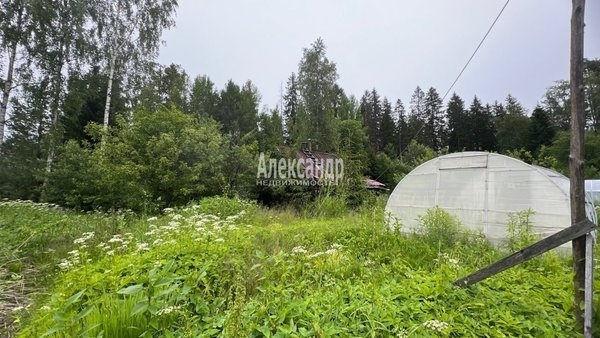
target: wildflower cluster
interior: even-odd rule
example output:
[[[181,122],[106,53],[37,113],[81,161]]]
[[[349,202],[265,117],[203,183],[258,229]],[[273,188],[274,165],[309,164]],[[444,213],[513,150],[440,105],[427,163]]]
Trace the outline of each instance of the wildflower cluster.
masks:
[[[424,327],[434,331],[441,332],[445,331],[449,326],[449,324],[445,322],[434,319],[426,321],[422,324]]]
[[[79,250],[76,249],[69,252],[68,253],[68,258],[65,258],[60,261],[58,265],[59,268],[64,271],[68,270],[80,264],[81,262],[81,258]]]
[[[73,241],[74,244],[78,244],[81,247],[87,247],[86,242],[93,238],[95,234],[95,232],[84,232],[81,237],[78,238]]]
[[[145,235],[149,237],[147,246],[143,246],[144,249],[148,249],[152,246],[156,246],[175,243],[174,236],[183,235],[189,235],[194,241],[206,241],[218,243],[224,243],[226,238],[226,233],[239,230],[241,225],[239,223],[246,212],[242,210],[240,213],[222,218],[212,214],[198,213],[199,206],[195,205],[183,209],[177,210],[170,208],[162,210],[167,214],[166,218],[167,222],[161,225],[156,222],[158,218],[152,217],[147,220],[152,223]],[[252,225],[245,225],[241,228],[250,228]]]
[[[28,200],[19,200],[21,199],[14,200],[10,200],[4,197],[0,202],[0,206],[15,207],[28,207],[39,210],[44,210],[55,209],[62,210],[62,207],[56,204],[50,203],[41,203],[35,202]]]
[[[450,266],[455,269],[459,269],[460,267],[459,260],[451,257],[451,256],[446,253],[440,253],[437,259],[435,260],[441,264],[447,263]]]
[[[339,251],[343,246],[340,244],[335,243],[330,246],[330,248],[324,251],[321,251],[313,253],[308,255],[308,250],[302,246],[297,246],[293,248],[292,247],[291,253],[294,255],[307,255],[307,257],[313,259],[311,258],[316,258],[322,256],[329,256],[333,255]]]
[[[160,219],[156,217],[151,217],[146,220],[150,224],[146,233],[147,239],[138,242],[132,233],[116,234],[110,238],[95,245],[95,248],[99,249],[101,255],[112,256],[132,252],[138,253],[148,251],[154,247],[166,244],[176,244],[176,236],[188,236],[196,241],[205,241],[217,243],[225,242],[227,233],[241,229],[251,228],[251,225],[242,225],[238,224],[246,213],[243,210],[237,214],[222,218],[216,215],[199,213],[199,206],[195,205],[182,209],[164,208],[166,216]],[[86,255],[88,246],[96,234],[92,232],[86,232],[72,242],[78,247],[70,252],[68,257],[61,260],[58,265],[61,270],[65,271],[73,268],[90,259],[83,259],[80,255]],[[124,217],[128,212],[121,212],[120,216]]]
[[[160,309],[156,312],[156,315],[159,316],[166,315],[172,313],[176,313],[180,311],[181,310],[181,306],[167,306],[167,307]]]

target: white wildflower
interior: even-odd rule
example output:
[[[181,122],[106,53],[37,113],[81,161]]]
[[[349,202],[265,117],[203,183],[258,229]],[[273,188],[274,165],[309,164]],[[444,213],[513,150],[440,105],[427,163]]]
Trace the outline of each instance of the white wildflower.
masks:
[[[181,220],[179,219],[183,218],[183,216],[179,214],[174,214],[172,217],[173,220]]]
[[[64,271],[69,269],[72,265],[70,261],[66,259],[62,259],[58,265],[59,268]]]
[[[156,221],[158,218],[154,216],[155,217],[151,217],[146,220],[149,222]]]
[[[140,251],[145,251],[149,250],[149,246],[148,243],[138,243],[137,246],[137,250]]]
[[[427,321],[423,323],[423,326],[434,331],[441,332],[448,328],[449,324],[445,322],[434,319]]]
[[[169,213],[175,210],[172,208],[164,208],[163,211],[165,213]]]
[[[334,249],[341,249],[343,246],[341,244],[335,243],[331,245],[331,248]]]
[[[325,251],[325,254],[330,255],[331,255],[337,252],[337,250],[335,249],[327,249],[329,250]]]
[[[307,257],[311,258],[316,258],[321,256],[325,254],[324,252],[317,252],[313,254]]]
[[[306,254],[307,252],[307,251],[304,247],[300,246],[297,246],[293,248],[292,251],[293,254]]]
[[[224,239],[222,238],[219,238],[215,239],[215,242],[220,242],[218,243],[224,242]]]
[[[156,314],[158,316],[169,314],[173,312],[177,312],[179,311],[181,307],[179,306],[169,306],[158,310]]]
[[[40,310],[46,312],[47,312],[51,311],[51,307],[47,305],[45,305],[41,307]]]

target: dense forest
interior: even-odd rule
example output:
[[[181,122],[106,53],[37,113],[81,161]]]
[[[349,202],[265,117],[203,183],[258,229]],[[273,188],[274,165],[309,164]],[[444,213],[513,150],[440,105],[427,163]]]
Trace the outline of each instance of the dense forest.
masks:
[[[538,106],[528,112],[510,92],[502,102],[483,102],[476,97],[463,99],[456,93],[443,97],[437,89],[416,87],[409,102],[381,96],[375,88],[365,90],[359,97],[346,92],[338,85],[339,74],[335,62],[327,57],[325,41],[318,39],[299,53],[298,68],[288,76],[280,107],[262,108],[259,90],[250,80],[244,83],[228,82],[219,87],[206,75],[189,74],[179,65],[157,64],[161,33],[175,24],[176,0],[132,1],[119,0],[83,1],[34,1],[16,0],[0,3],[0,87],[2,91],[0,114],[0,197],[48,202],[84,210],[128,209],[150,212],[215,195],[239,196],[269,203],[284,203],[303,201],[315,195],[311,187],[260,187],[255,184],[258,157],[261,152],[283,156],[309,139],[320,150],[334,153],[345,160],[347,180],[332,192],[346,194],[352,204],[366,195],[363,178],[368,177],[382,182],[391,188],[415,166],[440,154],[466,150],[478,150],[502,153],[567,173],[569,140],[569,82],[562,80],[552,83]],[[600,59],[585,62],[586,134],[586,176],[596,179],[600,174]]]

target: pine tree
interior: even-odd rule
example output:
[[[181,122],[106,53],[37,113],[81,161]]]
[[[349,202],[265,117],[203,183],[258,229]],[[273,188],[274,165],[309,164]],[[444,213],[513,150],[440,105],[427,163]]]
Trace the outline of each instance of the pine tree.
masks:
[[[383,102],[383,108],[382,113],[381,120],[379,124],[380,128],[379,132],[381,143],[381,149],[387,152],[389,156],[394,156],[395,150],[396,138],[396,129],[394,120],[392,116],[392,108],[391,104],[388,99],[384,97]]]
[[[520,149],[527,145],[528,141],[528,132],[530,121],[523,106],[514,97],[509,94],[506,99],[503,108],[504,112],[498,117],[496,106],[492,106],[492,111],[496,112],[494,118],[496,130],[497,147],[500,152],[505,152],[511,150],[515,150]]]
[[[450,152],[455,152],[470,148],[470,142],[471,126],[468,114],[465,110],[464,101],[454,92],[447,105],[446,114],[448,118],[448,144]]]
[[[496,150],[496,145],[495,130],[492,119],[491,107],[482,105],[479,99],[475,96],[470,106],[468,114],[471,121],[472,129],[472,136],[470,142],[470,150],[488,151],[492,151]]]
[[[549,114],[544,109],[539,106],[537,106],[534,110],[530,119],[531,122],[528,129],[528,142],[527,146],[528,150],[535,154],[543,145],[550,145],[555,135],[555,130],[553,129]]]
[[[421,88],[417,86],[411,97],[410,104],[410,113],[408,121],[408,128],[412,134],[414,139],[419,143],[423,144],[427,144],[431,143],[431,138],[428,139],[426,135],[422,134],[427,126],[428,117],[425,106],[425,94]]]
[[[295,143],[297,141],[298,135],[297,115],[298,111],[299,101],[298,85],[295,73],[292,73],[288,79],[286,86],[286,92],[283,98],[283,118],[285,122],[285,135],[286,143],[290,145]]]
[[[426,115],[425,125],[421,133],[424,138],[423,144],[431,148],[438,153],[446,146],[446,124],[444,114],[442,110],[442,102],[441,98],[435,89],[436,88],[431,87],[426,94],[424,98],[424,107]]]
[[[397,149],[396,147],[397,153],[399,156],[406,148],[410,142],[412,137],[408,129],[408,125],[407,121],[405,108],[400,98],[395,103],[394,112],[397,117],[396,126],[397,143],[396,141]]]

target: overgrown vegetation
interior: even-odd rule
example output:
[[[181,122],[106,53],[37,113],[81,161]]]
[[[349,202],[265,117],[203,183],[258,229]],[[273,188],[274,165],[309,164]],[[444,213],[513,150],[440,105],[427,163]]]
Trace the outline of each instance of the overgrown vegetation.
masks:
[[[235,199],[211,198],[179,208],[165,210],[162,216],[144,217],[121,213],[105,214],[79,214],[48,205],[25,202],[3,202],[0,206],[0,230],[4,240],[1,246],[4,259],[2,286],[9,285],[11,280],[25,280],[35,292],[25,294],[33,300],[2,308],[2,316],[21,337],[46,336],[112,337],[167,336],[362,336],[438,337],[489,336],[547,336],[570,337],[576,335],[572,313],[571,268],[568,260],[549,253],[529,264],[516,267],[467,289],[452,287],[452,281],[503,256],[480,236],[464,231],[457,220],[440,209],[432,209],[420,219],[425,232],[406,236],[386,226],[381,204],[376,203],[357,212],[340,211],[335,206],[336,196],[323,197],[320,212],[303,216],[289,210],[274,211],[259,208],[255,203]],[[509,242],[520,246],[526,227],[511,235]],[[18,296],[18,289],[6,289]]]

